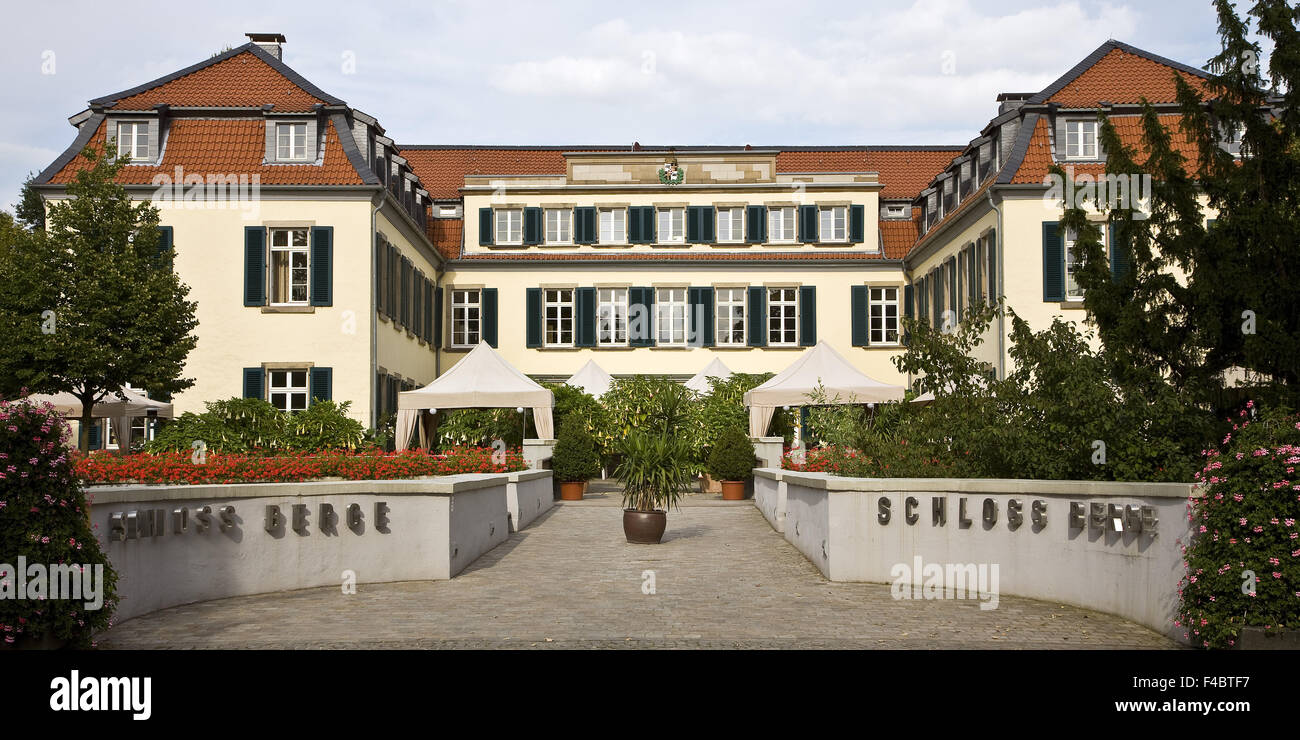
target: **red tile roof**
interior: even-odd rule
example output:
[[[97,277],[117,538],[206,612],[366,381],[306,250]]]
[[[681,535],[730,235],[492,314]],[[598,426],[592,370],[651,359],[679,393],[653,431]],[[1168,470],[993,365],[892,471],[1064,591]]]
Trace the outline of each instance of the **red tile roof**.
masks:
[[[1011,182],[1019,184],[1042,184],[1052,162],[1047,117],[1040,117],[1030,140],[1028,152]],[[1143,133],[1141,115],[1113,116],[1110,120],[1123,143],[1134,150],[1139,164],[1145,159],[1147,153],[1142,143]],[[1161,124],[1169,134],[1173,148],[1183,156],[1190,168],[1194,168],[1198,153],[1195,145],[1181,129],[1181,114],[1167,114],[1157,116]],[[1081,164],[1061,162],[1062,167],[1069,163],[1076,176],[1086,174],[1094,176],[1104,174],[1106,165],[1102,163]]]
[[[1115,47],[1089,68],[1048,98],[1048,102],[1058,103],[1066,107],[1096,107],[1103,101],[1119,104],[1136,104],[1145,99],[1153,103],[1176,102],[1174,75],[1180,76],[1194,88],[1208,95],[1206,79]]]
[[[184,76],[119,100],[112,108],[116,110],[147,110],[158,104],[180,107],[259,107],[272,103],[278,112],[305,112],[324,102],[310,94],[251,52],[247,51],[197,70]]]
[[[457,259],[460,254],[463,226],[463,220],[456,218],[434,218],[430,217],[428,221],[428,237],[440,253],[447,259]]]
[[[361,178],[343,151],[332,121],[327,121],[323,165],[262,165],[265,154],[265,121],[261,119],[199,119],[177,118],[171,120],[161,165],[128,165],[119,170],[118,182],[122,184],[150,184],[154,176],[161,173],[174,178],[176,167],[182,167],[185,175],[259,175],[261,185],[339,185],[362,184]],[[76,173],[87,166],[86,160],[79,155],[50,178],[51,184],[67,184]],[[90,145],[104,145],[106,121],[91,138]]]
[[[555,148],[496,148],[486,147],[442,148],[410,149],[400,150],[434,199],[458,199],[466,175],[512,175],[563,174],[567,170],[563,151],[618,151],[613,148],[588,147],[562,150]],[[794,150],[778,152],[776,167],[777,172],[879,171],[884,198],[912,198],[959,153],[958,148],[901,148],[895,149]]]
[[[917,239],[918,231],[915,220],[882,220],[878,221],[885,257],[891,259],[903,259]]]

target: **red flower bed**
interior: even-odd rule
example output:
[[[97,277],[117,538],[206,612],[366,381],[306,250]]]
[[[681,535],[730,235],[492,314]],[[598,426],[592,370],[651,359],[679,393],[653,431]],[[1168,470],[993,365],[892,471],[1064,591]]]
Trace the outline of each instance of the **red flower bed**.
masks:
[[[331,477],[353,480],[384,480],[472,473],[496,473],[523,470],[526,466],[519,450],[507,450],[502,458],[492,459],[495,452],[492,448],[458,447],[442,453],[432,454],[417,450],[392,453],[369,451],[355,453],[335,452],[292,453],[268,455],[220,454],[209,452],[202,463],[195,462],[190,454],[178,453],[116,455],[96,455],[76,460],[76,475],[84,483],[211,484],[274,482],[296,482]]]

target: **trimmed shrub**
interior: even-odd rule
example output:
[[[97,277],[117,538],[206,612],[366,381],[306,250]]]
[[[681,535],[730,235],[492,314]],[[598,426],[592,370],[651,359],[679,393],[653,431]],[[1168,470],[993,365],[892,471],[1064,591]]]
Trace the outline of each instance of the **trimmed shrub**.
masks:
[[[580,416],[571,414],[565,420],[559,432],[552,460],[554,473],[559,480],[567,482],[585,481],[595,476],[599,471],[600,466],[594,438],[588,430],[584,419]]]
[[[0,634],[7,645],[44,637],[66,641],[73,647],[91,647],[93,634],[110,626],[112,614],[118,602],[116,591],[117,575],[101,549],[89,523],[87,498],[76,483],[67,443],[72,434],[66,422],[49,404],[37,405],[25,400],[14,403],[0,401],[0,563],[0,587],[7,595],[0,600]],[[29,579],[29,573],[13,573],[21,556],[30,567],[77,566],[87,580],[103,575],[97,584],[100,608],[87,608],[88,598],[52,598],[57,579],[51,571],[46,598],[37,599],[28,585],[26,598],[17,598],[18,579]]]
[[[733,426],[724,431],[712,448],[707,463],[707,470],[714,479],[722,481],[742,481],[750,477],[756,458],[753,445],[747,435],[741,428]]]
[[[244,454],[259,451],[297,451],[356,450],[365,443],[365,427],[347,414],[351,402],[315,401],[305,410],[290,414],[281,411],[268,402],[260,399],[233,398],[205,403],[207,410],[201,414],[189,412],[161,427],[152,441],[145,444],[144,451],[151,453],[173,452],[189,454],[195,441],[202,441],[211,452]]]
[[[1196,645],[1213,648],[1233,647],[1244,627],[1256,626],[1271,630],[1300,630],[1300,480],[1295,472],[1300,464],[1300,417],[1282,409],[1259,414],[1254,422],[1243,409],[1231,433],[1224,438],[1221,449],[1204,451],[1205,465],[1196,478],[1206,485],[1203,496],[1191,499],[1189,517],[1197,533],[1185,552],[1186,573],[1180,585],[1180,610],[1177,625],[1184,628],[1187,639]]]

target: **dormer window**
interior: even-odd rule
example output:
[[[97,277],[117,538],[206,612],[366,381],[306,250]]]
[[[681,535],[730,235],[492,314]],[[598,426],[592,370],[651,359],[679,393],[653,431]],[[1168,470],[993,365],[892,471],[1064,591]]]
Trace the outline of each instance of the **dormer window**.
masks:
[[[1096,159],[1098,155],[1097,150],[1097,143],[1098,123],[1094,120],[1072,120],[1066,122],[1066,129],[1067,137],[1065,149],[1065,159]]]
[[[149,161],[149,128],[146,122],[140,121],[138,122],[121,122],[117,124],[116,142],[118,156],[127,158],[132,162]]]
[[[307,159],[307,125],[304,121],[300,123],[280,123],[276,125],[277,137],[277,160],[282,161],[301,161]]]
[[[882,216],[887,219],[904,219],[908,217],[908,206],[900,204],[887,204],[883,210]]]

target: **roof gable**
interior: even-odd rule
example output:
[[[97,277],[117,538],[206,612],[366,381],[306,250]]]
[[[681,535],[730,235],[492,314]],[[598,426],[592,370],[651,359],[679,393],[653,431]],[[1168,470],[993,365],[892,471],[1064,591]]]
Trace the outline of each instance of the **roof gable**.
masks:
[[[1068,72],[1030,99],[1028,103],[1055,103],[1065,107],[1089,108],[1098,107],[1101,102],[1120,104],[1136,104],[1145,99],[1153,103],[1176,103],[1176,94],[1173,76],[1177,73],[1189,84],[1205,93],[1209,76],[1202,70],[1158,56],[1132,46],[1111,40],[1105,43]]]

